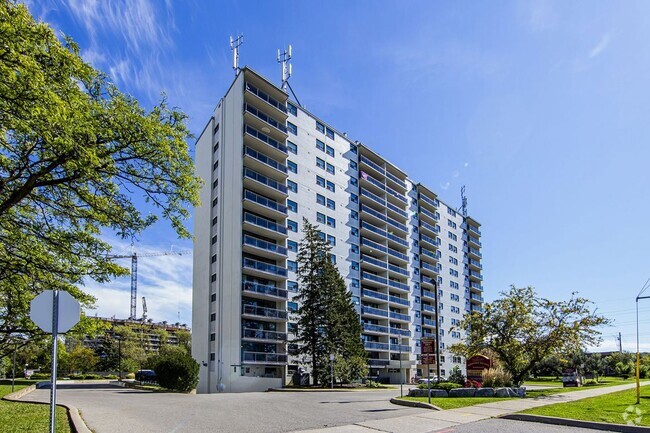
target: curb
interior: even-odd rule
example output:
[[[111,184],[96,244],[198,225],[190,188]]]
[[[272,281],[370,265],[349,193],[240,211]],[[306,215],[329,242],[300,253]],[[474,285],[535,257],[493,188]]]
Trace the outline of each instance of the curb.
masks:
[[[366,388],[362,387],[358,388],[322,388],[314,387],[313,389],[307,388],[267,388],[266,392],[315,392],[323,393],[340,392],[349,392],[372,391],[386,391],[394,388]]]
[[[621,424],[614,424],[590,421],[586,421],[537,415],[522,414],[518,414],[508,414],[500,416],[499,418],[504,419],[528,422],[533,422],[553,425],[557,425],[605,431],[627,433],[650,433],[650,427],[646,427]]]
[[[399,399],[395,398],[391,398],[390,403],[397,405],[411,407],[421,408],[439,411],[443,410],[442,409],[434,405],[422,402],[406,400]]]
[[[73,406],[65,404],[57,403],[57,405],[66,409],[71,429],[74,433],[93,433],[87,426],[81,417],[77,408]],[[25,401],[19,400],[24,396],[37,388],[37,385],[32,385],[13,393],[4,396],[2,399],[3,400],[26,404],[45,404],[49,405],[49,402],[37,402]]]

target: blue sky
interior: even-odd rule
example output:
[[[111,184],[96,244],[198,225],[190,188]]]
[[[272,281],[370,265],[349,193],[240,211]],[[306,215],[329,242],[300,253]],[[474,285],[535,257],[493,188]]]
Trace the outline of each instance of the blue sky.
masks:
[[[86,60],[108,73],[121,89],[150,107],[164,90],[170,101],[190,115],[190,126],[197,136],[233,78],[228,36],[245,33],[240,60],[278,83],[281,70],[275,59],[276,49],[292,44],[294,57],[291,84],[302,105],[354,139],[364,142],[454,205],[460,202],[460,187],[466,184],[470,213],[482,222],[485,294],[489,301],[511,284],[534,286],[543,297],[566,300],[574,290],[596,302],[598,311],[614,319],[614,325],[604,330],[603,349],[614,349],[619,330],[626,350],[634,350],[634,298],[650,274],[648,217],[650,210],[647,189],[650,184],[650,87],[646,76],[650,66],[650,2],[527,1],[476,2],[464,1],[299,1],[265,2],[141,0],[123,1],[60,0],[29,3],[33,13],[76,40]],[[190,322],[191,286],[191,256],[142,259],[139,283],[153,319]],[[103,287],[88,286],[99,297],[98,314],[123,316],[128,314],[128,278]],[[158,224],[140,238],[139,251],[191,248],[191,242],[178,240],[166,225]],[[642,345],[650,351],[650,303],[647,299],[640,310]],[[116,243],[116,251],[128,251],[130,246]]]

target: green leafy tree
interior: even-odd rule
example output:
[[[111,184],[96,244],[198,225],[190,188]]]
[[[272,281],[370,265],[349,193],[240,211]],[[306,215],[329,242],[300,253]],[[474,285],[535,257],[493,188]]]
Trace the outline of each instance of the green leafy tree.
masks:
[[[77,372],[86,373],[94,370],[99,361],[99,358],[91,348],[88,348],[78,343],[68,354],[68,369],[73,372]]]
[[[562,375],[563,369],[562,361],[559,356],[555,355],[550,355],[545,357],[539,362],[535,366],[532,371],[533,376],[537,377],[542,376],[552,376],[558,378]]]
[[[450,382],[456,383],[461,385],[465,385],[466,378],[463,374],[459,366],[455,365],[452,369],[447,380]]]
[[[635,375],[635,366],[636,365],[631,362],[618,362],[615,367],[615,368],[617,375],[618,375],[624,379],[628,379],[631,376]]]
[[[530,374],[538,363],[547,356],[554,354],[570,353],[588,345],[597,345],[600,341],[600,327],[609,323],[608,319],[589,310],[591,303],[586,299],[574,295],[567,301],[553,301],[539,297],[531,287],[519,288],[512,286],[508,292],[502,292],[500,298],[493,302],[485,304],[483,312],[474,312],[465,315],[459,327],[466,331],[465,341],[451,347],[451,352],[469,357],[485,348],[489,348],[496,353],[503,368],[511,374],[515,384],[520,385]]]
[[[191,236],[182,223],[189,215],[189,207],[198,204],[200,181],[195,175],[187,143],[191,135],[185,124],[186,114],[167,105],[165,99],[148,111],[141,107],[135,99],[120,92],[105,75],[84,62],[75,43],[68,38],[62,43],[47,24],[35,21],[25,6],[8,0],[0,1],[0,358],[10,352],[12,334],[35,335],[39,333],[28,317],[29,303],[35,295],[46,289],[67,290],[86,307],[92,306],[94,299],[80,288],[88,278],[103,283],[128,272],[107,258],[112,248],[99,235],[109,233],[131,239],[155,222],[159,215],[169,221],[180,237]],[[138,195],[144,198],[144,204],[133,200]]]
[[[598,353],[593,353],[587,355],[584,365],[585,371],[586,372],[593,374],[595,381],[599,382],[601,378],[605,373],[606,365],[604,358]]]
[[[314,382],[323,385],[329,383],[329,355],[334,354],[335,360],[343,357],[346,361],[338,361],[339,377],[349,381],[364,375],[366,370],[359,366],[366,363],[366,355],[361,339],[361,325],[349,292],[342,277],[329,258],[330,245],[323,240],[316,226],[303,219],[303,230],[304,236],[299,245],[298,258],[298,278],[300,283],[297,298],[300,304],[297,313],[298,331],[297,335],[298,353],[306,356],[311,363]]]
[[[152,366],[156,373],[158,384],[163,387],[172,390],[183,392],[188,392],[194,389],[198,384],[199,364],[186,351],[181,348],[169,348],[172,350],[167,350],[157,356]]]

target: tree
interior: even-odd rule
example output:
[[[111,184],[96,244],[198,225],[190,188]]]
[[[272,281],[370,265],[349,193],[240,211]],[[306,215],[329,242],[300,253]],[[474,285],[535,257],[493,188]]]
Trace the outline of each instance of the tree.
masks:
[[[111,246],[99,236],[110,233],[132,240],[161,216],[169,221],[180,237],[191,236],[182,223],[189,215],[189,206],[198,204],[199,179],[195,176],[187,142],[191,135],[185,124],[186,114],[167,105],[165,98],[148,112],[134,98],[120,92],[105,75],[84,62],[75,43],[67,37],[63,44],[47,24],[35,21],[25,6],[6,0],[0,0],[0,246],[0,358],[12,351],[11,334],[35,335],[40,334],[28,317],[29,301],[44,289],[67,290],[86,307],[92,306],[94,298],[80,289],[88,278],[103,283],[128,272],[107,258]],[[136,194],[144,198],[143,203],[133,201]]]
[[[158,384],[163,387],[172,390],[184,392],[188,392],[195,388],[198,382],[199,364],[193,359],[191,355],[181,348],[170,348],[170,350],[166,350],[157,357],[153,365],[157,378]]]
[[[321,236],[316,226],[303,219],[303,230],[304,236],[299,245],[298,258],[298,278],[300,283],[297,298],[300,305],[297,312],[298,331],[297,335],[298,353],[305,355],[311,362],[314,383],[325,384],[329,382],[329,357],[332,353],[336,359],[343,358],[350,362],[338,361],[339,377],[352,380],[366,374],[365,370],[358,365],[366,363],[366,355],[361,339],[361,325],[351,297],[340,274],[329,258],[330,247]]]
[[[531,287],[519,288],[512,286],[509,292],[501,292],[501,298],[491,303],[484,304],[484,312],[474,312],[465,315],[459,327],[467,332],[464,342],[451,347],[452,352],[468,357],[485,348],[493,350],[497,355],[504,369],[510,373],[516,385],[520,385],[529,375],[540,361],[546,356],[576,351],[587,345],[597,345],[600,341],[600,332],[598,328],[609,323],[608,319],[593,312],[589,308],[592,302],[573,294],[569,301],[553,301],[539,297]]]
[[[631,362],[618,362],[615,367],[615,368],[617,375],[618,375],[624,379],[628,379],[631,376],[635,374],[635,364]]]
[[[593,374],[595,381],[599,382],[601,377],[604,373],[606,368],[606,364],[604,358],[598,353],[592,353],[587,356],[584,366],[586,372]]]
[[[77,344],[68,355],[68,369],[72,372],[77,372],[86,373],[93,370],[99,361],[99,357],[95,355],[94,351],[90,348],[85,347],[81,344]]]

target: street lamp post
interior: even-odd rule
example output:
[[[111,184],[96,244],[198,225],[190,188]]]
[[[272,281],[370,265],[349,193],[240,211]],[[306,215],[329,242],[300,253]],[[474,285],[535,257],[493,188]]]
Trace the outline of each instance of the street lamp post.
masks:
[[[402,367],[402,359],[401,340],[400,342],[398,338],[399,359],[400,377],[400,397],[403,397],[403,389],[404,377]]]
[[[118,375],[120,382],[122,379],[121,358],[121,342],[122,338],[119,336],[117,337],[118,345]]]
[[[334,385],[334,364],[334,354],[330,354],[330,376],[331,374],[330,388],[333,389]]]
[[[638,305],[640,299],[650,299],[650,296],[641,296],[649,286],[650,278],[649,278],[639,293],[636,298],[636,357],[636,404],[640,404],[640,359],[639,336],[639,324]]]
[[[14,342],[13,364],[12,369],[12,393],[14,392],[15,380],[15,374],[16,374],[15,370],[16,362],[16,358],[17,346],[18,346],[17,342]]]
[[[436,346],[435,350],[436,358],[436,373],[437,377],[436,380],[437,382],[441,380],[440,367],[440,344],[439,315],[439,300],[438,285],[437,280],[433,280],[435,291],[435,321],[436,321],[435,325],[436,339],[435,337]]]

